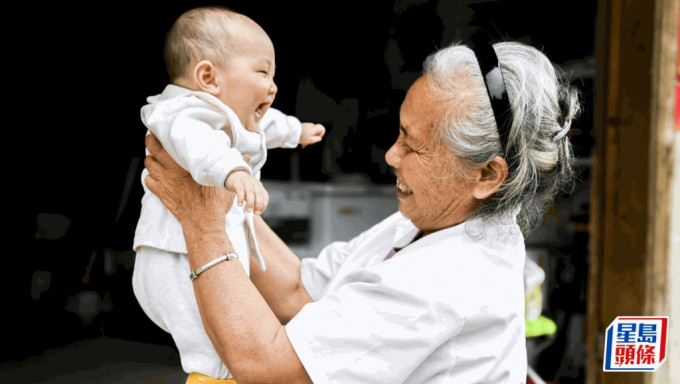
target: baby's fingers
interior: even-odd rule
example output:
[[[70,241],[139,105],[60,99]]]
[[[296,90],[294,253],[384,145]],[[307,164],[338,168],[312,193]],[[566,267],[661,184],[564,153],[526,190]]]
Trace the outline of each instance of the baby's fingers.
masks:
[[[243,207],[244,200],[246,196],[246,194],[244,188],[241,186],[237,187],[236,187],[234,192],[235,192],[237,200],[237,206],[241,207],[242,205]]]
[[[258,215],[261,215],[267,207],[269,199],[268,192],[261,185],[261,188],[257,189],[256,194],[256,201],[254,213]]]
[[[245,208],[247,212],[253,212],[253,211],[255,207],[255,198],[256,200],[255,192],[252,187],[246,189],[245,194],[245,201],[246,205]]]
[[[316,130],[315,135],[321,137],[323,137],[325,134],[325,128],[323,125],[319,124],[316,125]]]

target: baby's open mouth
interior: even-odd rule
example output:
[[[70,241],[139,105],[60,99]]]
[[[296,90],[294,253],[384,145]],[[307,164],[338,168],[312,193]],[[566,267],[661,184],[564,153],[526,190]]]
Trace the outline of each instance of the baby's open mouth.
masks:
[[[260,117],[261,118],[266,111],[268,107],[268,103],[261,103],[255,111],[255,113],[259,120]]]

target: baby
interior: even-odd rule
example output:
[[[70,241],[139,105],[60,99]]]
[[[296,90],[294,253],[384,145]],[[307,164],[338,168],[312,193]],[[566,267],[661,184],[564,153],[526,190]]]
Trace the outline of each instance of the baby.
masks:
[[[240,262],[248,274],[250,255],[256,257],[262,269],[265,264],[257,246],[251,216],[262,213],[268,204],[268,194],[260,181],[260,171],[266,160],[268,148],[292,148],[319,142],[326,131],[320,124],[304,123],[271,107],[278,89],[273,79],[275,71],[275,56],[273,44],[264,30],[250,18],[225,8],[211,6],[195,8],[184,13],[176,20],[166,38],[165,57],[170,82],[161,94],[149,97],[141,110],[141,118],[150,133],[155,134],[169,154],[200,184],[217,187],[235,194],[234,204],[226,217],[226,229]],[[146,187],[144,179],[148,173],[145,169],[141,175],[145,193],[133,245],[136,255],[133,277],[133,290],[142,308],[152,321],[171,334],[179,352],[183,369],[189,374],[188,383],[228,379],[230,375],[205,333],[195,299],[191,279],[182,229],[178,221]]]

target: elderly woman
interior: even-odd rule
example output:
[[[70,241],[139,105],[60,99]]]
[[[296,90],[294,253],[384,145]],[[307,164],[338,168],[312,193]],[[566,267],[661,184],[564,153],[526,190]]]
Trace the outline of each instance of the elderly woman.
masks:
[[[350,241],[330,243],[317,258],[298,259],[260,218],[256,224],[260,248],[267,261],[267,271],[252,268],[250,280],[239,263],[228,262],[235,255],[225,233],[224,217],[233,196],[197,184],[171,160],[152,136],[147,138],[148,185],[182,223],[187,245],[195,294],[208,336],[238,383],[523,383],[526,379],[523,268],[526,256],[523,234],[540,220],[544,207],[572,177],[570,165],[571,151],[566,134],[579,107],[576,93],[560,81],[553,66],[541,52],[524,44],[507,42],[475,49],[455,44],[427,57],[423,75],[411,86],[400,109],[399,137],[386,156],[387,163],[395,169],[399,211]]]

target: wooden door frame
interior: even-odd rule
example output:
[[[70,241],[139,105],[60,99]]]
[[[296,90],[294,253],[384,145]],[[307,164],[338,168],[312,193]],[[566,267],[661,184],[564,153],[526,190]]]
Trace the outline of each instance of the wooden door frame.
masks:
[[[594,124],[595,144],[593,159],[590,230],[591,234],[586,339],[588,350],[586,383],[670,383],[668,363],[654,373],[636,373],[602,372],[604,332],[616,316],[667,315],[671,310],[669,300],[669,265],[671,245],[671,198],[674,158],[674,115],[679,6],[677,0],[599,0],[594,54],[598,65],[595,86]]]

